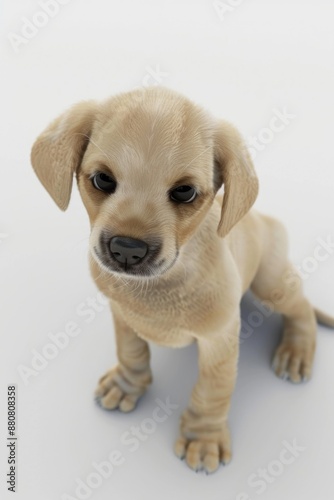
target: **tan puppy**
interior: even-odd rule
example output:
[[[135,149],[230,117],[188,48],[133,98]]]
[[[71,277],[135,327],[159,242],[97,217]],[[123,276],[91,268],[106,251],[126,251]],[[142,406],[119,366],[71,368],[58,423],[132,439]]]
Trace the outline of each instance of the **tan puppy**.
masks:
[[[285,325],[282,340],[275,353],[273,365],[277,375],[299,382],[310,377],[316,341],[316,313],[302,292],[300,280],[287,259],[287,240],[284,228],[277,220],[249,211],[257,196],[258,182],[250,157],[237,131],[228,123],[216,120],[182,96],[166,89],[149,88],[120,95],[100,104],[93,102],[80,103],[62,115],[46,129],[33,146],[32,163],[39,178],[59,207],[65,211],[69,203],[73,174],[77,176],[79,190],[91,222],[90,251],[91,272],[98,287],[109,298],[114,318],[119,363],[100,380],[96,394],[104,408],[131,411],[152,380],[148,341],[179,348],[196,340],[199,351],[199,377],[181,421],[181,433],[175,448],[177,455],[185,458],[190,468],[212,472],[232,458],[227,418],[237,371],[241,297],[248,288],[285,316]],[[333,320],[319,312],[319,320],[334,326]],[[215,197],[223,183],[224,197]]]

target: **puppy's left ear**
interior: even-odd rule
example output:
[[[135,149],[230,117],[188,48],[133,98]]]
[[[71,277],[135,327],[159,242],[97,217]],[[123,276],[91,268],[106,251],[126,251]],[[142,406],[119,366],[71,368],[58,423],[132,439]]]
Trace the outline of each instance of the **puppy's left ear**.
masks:
[[[224,194],[220,221],[218,227],[218,234],[222,237],[226,236],[232,228],[249,210],[253,204],[258,194],[258,181],[250,155],[239,133],[229,122],[220,121],[216,127],[214,138],[215,172],[216,190],[224,183]]]
[[[66,210],[69,203],[72,186],[73,176],[80,164],[88,144],[92,129],[97,107],[96,102],[90,101],[77,104],[53,121],[37,139],[33,146],[31,154],[31,162],[38,177],[41,182],[56,203],[62,210]]]

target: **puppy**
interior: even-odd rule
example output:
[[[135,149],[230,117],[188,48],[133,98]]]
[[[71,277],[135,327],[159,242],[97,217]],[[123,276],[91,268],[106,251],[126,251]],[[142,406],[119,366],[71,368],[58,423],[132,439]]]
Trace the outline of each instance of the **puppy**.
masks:
[[[74,174],[91,223],[90,260],[91,273],[99,289],[109,298],[114,320],[118,359],[118,364],[100,379],[96,393],[102,407],[127,412],[132,410],[151,382],[149,342],[171,347],[182,347],[196,341],[199,353],[199,376],[188,405],[181,418],[180,435],[174,450],[194,470],[202,469],[210,473],[231,459],[231,446],[227,419],[237,372],[240,323],[240,300],[249,287],[254,294],[284,316],[283,336],[274,356],[273,367],[277,375],[297,383],[310,378],[316,342],[316,318],[333,327],[333,319],[315,310],[303,294],[300,280],[287,257],[287,237],[284,229],[278,221],[250,210],[258,194],[258,182],[251,159],[239,134],[229,123],[215,119],[184,97],[166,89],[154,87],[121,94],[102,103],[86,102],[76,105],[53,122],[37,139],[32,150],[32,164],[38,177],[58,206],[63,210],[68,207]],[[223,184],[224,196],[217,196],[217,192]]]

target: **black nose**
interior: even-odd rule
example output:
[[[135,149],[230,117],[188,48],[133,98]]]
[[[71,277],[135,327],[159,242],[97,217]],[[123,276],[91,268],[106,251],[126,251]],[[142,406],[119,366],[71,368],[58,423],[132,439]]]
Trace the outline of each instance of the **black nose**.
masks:
[[[110,249],[111,253],[116,260],[121,263],[127,265],[133,265],[138,263],[144,258],[148,251],[148,245],[143,241],[127,237],[116,236],[110,239]]]

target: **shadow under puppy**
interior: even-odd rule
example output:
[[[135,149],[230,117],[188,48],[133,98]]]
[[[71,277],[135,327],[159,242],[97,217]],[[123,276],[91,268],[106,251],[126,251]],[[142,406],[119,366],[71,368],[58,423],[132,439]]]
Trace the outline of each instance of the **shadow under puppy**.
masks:
[[[37,139],[32,150],[32,164],[38,177],[62,211],[68,207],[74,173],[91,223],[90,262],[92,275],[99,289],[109,298],[114,320],[117,345],[118,364],[100,379],[96,393],[103,408],[131,411],[152,380],[148,340],[164,346],[181,347],[197,341],[199,356],[199,375],[188,406],[181,417],[180,436],[175,445],[176,454],[195,470],[216,471],[220,462],[227,463],[232,458],[227,418],[237,372],[240,323],[240,300],[249,287],[258,298],[269,301],[284,317],[283,335],[272,364],[277,375],[298,382],[310,378],[316,342],[316,318],[334,327],[333,319],[315,310],[303,294],[300,280],[287,257],[287,236],[279,221],[250,210],[258,194],[258,182],[250,157],[238,132],[227,122],[215,119],[184,97],[167,89],[154,87],[122,94],[101,103],[85,102],[77,104],[54,121]],[[224,196],[216,196],[217,191],[224,184]]]

